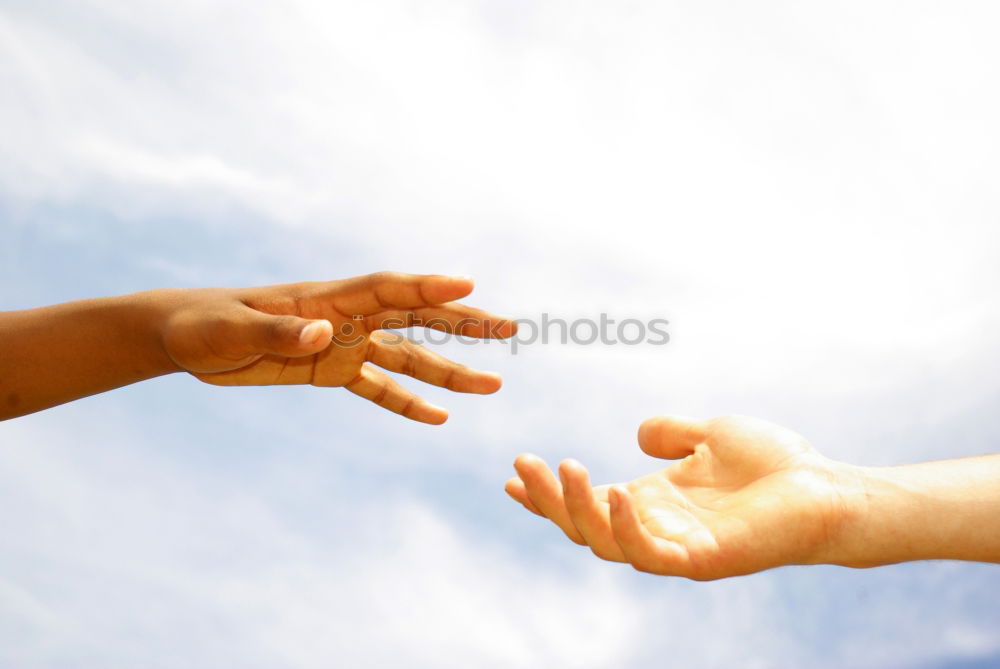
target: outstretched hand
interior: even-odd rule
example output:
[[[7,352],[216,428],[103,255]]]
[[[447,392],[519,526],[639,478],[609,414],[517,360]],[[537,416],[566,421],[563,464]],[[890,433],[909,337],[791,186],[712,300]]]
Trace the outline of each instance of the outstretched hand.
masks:
[[[573,542],[589,546],[596,555],[610,561],[628,562],[639,571],[707,580],[749,573],[787,564],[810,564],[831,561],[830,550],[848,517],[857,484],[850,468],[823,457],[798,434],[762,420],[745,417],[725,417],[701,422],[672,416],[647,419],[639,429],[639,445],[649,456],[681,462],[624,484],[592,487],[586,469],[574,460],[563,461],[559,469],[560,484],[545,463],[536,456],[522,455],[514,463],[518,476],[507,481],[506,492],[532,512],[555,522]]]
[[[489,394],[501,388],[501,378],[496,374],[473,370],[443,357],[402,336],[381,330],[420,326],[475,338],[507,338],[516,332],[515,322],[453,301],[470,294],[474,282],[466,278],[379,273],[352,279],[245,289],[176,291],[165,298],[170,304],[161,339],[168,357],[179,367],[207,383],[225,385],[308,384],[327,387],[340,386],[387,409],[417,421],[435,424],[444,423],[448,412],[429,403],[374,367],[379,367],[458,392]]]

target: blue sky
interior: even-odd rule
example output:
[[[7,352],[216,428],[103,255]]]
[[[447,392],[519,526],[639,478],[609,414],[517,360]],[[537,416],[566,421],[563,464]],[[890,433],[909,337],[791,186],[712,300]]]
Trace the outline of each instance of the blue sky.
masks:
[[[177,374],[0,425],[0,665],[24,667],[647,667],[974,667],[1000,663],[1000,571],[984,564],[923,563],[868,570],[790,568],[708,584],[651,577],[596,559],[508,500],[501,489],[517,453],[580,458],[600,481],[630,478],[658,467],[634,445],[638,422],[657,413],[758,415],[796,428],[830,457],[866,464],[890,464],[995,451],[1000,435],[998,178],[1000,170],[998,9],[988,1],[941,4],[766,2],[261,2],[8,2],[0,2],[0,308],[12,309],[164,286],[249,285],[351,276],[379,270],[472,274],[479,282],[472,303],[517,316],[667,318],[672,341],[663,347],[525,346],[443,344],[440,349],[463,362],[504,373],[505,387],[494,397],[460,397],[426,388],[427,397],[453,413],[442,428],[408,423],[341,390],[209,387]]]

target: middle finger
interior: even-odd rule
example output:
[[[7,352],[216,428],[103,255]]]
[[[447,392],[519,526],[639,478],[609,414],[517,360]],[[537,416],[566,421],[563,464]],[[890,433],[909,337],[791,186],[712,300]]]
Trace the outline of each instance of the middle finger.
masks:
[[[407,375],[430,384],[458,392],[485,394],[496,392],[503,385],[499,374],[475,370],[450,360],[400,335],[380,332],[371,335],[366,359],[382,368]]]

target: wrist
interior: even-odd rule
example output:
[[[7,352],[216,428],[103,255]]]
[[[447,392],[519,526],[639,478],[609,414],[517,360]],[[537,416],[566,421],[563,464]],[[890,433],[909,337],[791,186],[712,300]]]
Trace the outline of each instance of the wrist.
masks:
[[[133,294],[114,299],[121,308],[119,321],[123,332],[123,340],[134,343],[133,357],[142,376],[148,378],[183,371],[168,354],[164,341],[164,334],[171,315],[177,308],[185,291],[178,289],[164,289]]]
[[[855,467],[862,490],[860,508],[845,532],[840,559],[835,563],[847,567],[863,568],[936,557],[928,549],[928,530],[931,523],[933,510],[927,506],[925,496],[910,478],[912,466],[890,467]]]
[[[869,500],[864,468],[824,458],[824,471],[830,487],[829,500],[826,505],[816,507],[821,516],[814,521],[824,528],[824,540],[818,547],[809,564],[832,564],[844,566],[858,566],[851,564],[859,559],[865,548],[863,537],[865,525],[869,516]]]
[[[829,563],[854,568],[866,568],[899,562],[904,558],[895,556],[908,543],[905,537],[899,536],[900,526],[893,524],[903,521],[899,516],[900,508],[906,508],[905,493],[895,482],[896,474],[891,467],[848,466],[850,475],[844,489],[850,512],[846,514],[842,529],[832,550]]]

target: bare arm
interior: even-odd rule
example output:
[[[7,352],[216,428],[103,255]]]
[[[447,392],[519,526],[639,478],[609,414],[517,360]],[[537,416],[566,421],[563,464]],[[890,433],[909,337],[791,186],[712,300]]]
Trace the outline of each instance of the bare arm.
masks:
[[[6,419],[30,413],[79,398],[180,370],[163,349],[160,331],[167,315],[166,293],[144,293],[120,297],[88,300],[23,311],[0,313],[0,418]]]
[[[379,370],[376,366],[459,392],[492,393],[502,385],[498,375],[466,368],[402,337],[381,331],[385,328],[424,326],[474,337],[510,337],[517,328],[512,321],[454,302],[472,291],[471,279],[382,273],[347,280],[240,289],[162,290],[117,297],[82,301],[23,311],[0,313],[0,419],[11,418],[168,373],[185,371],[213,385],[307,384],[330,387],[341,386],[392,411],[421,422],[442,423],[448,412],[425,401]]]
[[[863,512],[846,524],[836,563],[854,567],[865,567],[923,559],[950,559],[1000,563],[1000,454],[882,468],[858,468],[859,477],[864,487]]]

